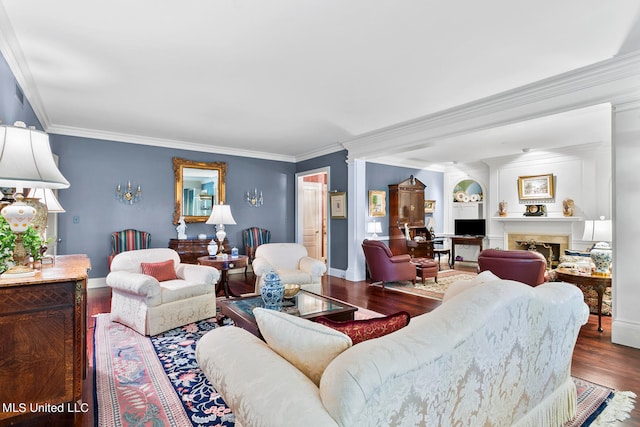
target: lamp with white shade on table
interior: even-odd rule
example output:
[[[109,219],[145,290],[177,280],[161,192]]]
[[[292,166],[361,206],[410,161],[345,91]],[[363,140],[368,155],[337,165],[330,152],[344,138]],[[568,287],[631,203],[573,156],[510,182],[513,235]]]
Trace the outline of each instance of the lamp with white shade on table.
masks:
[[[22,192],[24,188],[41,188],[58,189],[67,188],[71,185],[60,172],[57,167],[51,151],[47,134],[34,128],[27,128],[24,122],[16,122],[14,126],[0,125],[0,187],[15,187],[14,203],[2,208],[1,214],[7,221],[11,230],[16,236],[15,247],[13,251],[13,260],[15,264],[4,273],[1,277],[22,277],[35,275],[35,270],[27,266],[29,261],[29,255],[24,246],[22,237],[36,213],[36,209],[25,204]]]
[[[596,267],[593,275],[608,276],[610,273],[610,268],[612,261],[612,250],[609,244],[612,240],[612,220],[605,220],[605,216],[601,216],[599,220],[586,220],[582,241],[596,242],[590,251],[590,257]]]
[[[216,226],[216,237],[218,241],[218,252],[217,256],[222,256],[224,253],[224,240],[226,237],[225,225],[235,225],[236,223],[233,217],[230,209],[230,205],[225,205],[221,203],[221,204],[213,206],[211,214],[205,224],[211,224]]]

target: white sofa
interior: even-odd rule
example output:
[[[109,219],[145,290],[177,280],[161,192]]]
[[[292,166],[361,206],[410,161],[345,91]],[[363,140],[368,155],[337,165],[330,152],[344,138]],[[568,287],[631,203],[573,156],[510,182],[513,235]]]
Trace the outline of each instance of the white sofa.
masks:
[[[322,290],[321,285],[321,278],[326,271],[326,267],[325,263],[319,260],[309,257],[306,249],[303,245],[295,243],[270,243],[261,245],[256,249],[255,256],[252,265],[253,271],[257,278],[255,288],[255,293],[260,293],[260,289],[263,282],[263,276],[272,269],[279,275],[282,283],[290,283],[301,284],[301,289],[320,294]]]
[[[220,272],[212,267],[181,263],[177,252],[168,248],[155,248],[123,252],[115,256],[111,264],[111,270],[106,279],[106,284],[112,288],[111,313],[111,320],[121,323],[144,335],[154,335],[176,327],[216,316],[216,304],[215,285],[220,277]],[[173,259],[177,279],[160,282],[151,276],[142,274],[141,263],[156,263]]]
[[[218,328],[205,335],[197,345],[196,356],[201,368],[236,416],[237,423],[244,426],[323,426],[485,426],[560,426],[576,414],[576,389],[570,374],[572,355],[579,329],[588,320],[588,311],[581,293],[575,286],[564,283],[547,283],[534,288],[518,282],[497,279],[460,291],[432,312],[413,318],[407,327],[380,338],[362,342],[343,351],[330,361],[321,376],[318,386],[299,369],[282,357],[263,341],[237,327]],[[291,339],[292,347],[302,340],[303,329]],[[288,327],[282,332],[292,334]]]

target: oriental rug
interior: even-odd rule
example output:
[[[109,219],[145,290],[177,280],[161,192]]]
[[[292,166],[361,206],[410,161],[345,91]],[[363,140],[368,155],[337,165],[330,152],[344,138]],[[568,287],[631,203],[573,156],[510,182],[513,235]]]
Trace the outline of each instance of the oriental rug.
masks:
[[[195,356],[195,347],[199,339],[207,332],[218,327],[233,327],[233,325],[219,326],[215,319],[209,319],[183,326],[152,337],[146,337],[118,323],[111,322],[109,314],[96,315],[94,338],[94,378],[95,426],[160,425],[182,427],[191,425],[204,427],[225,426],[234,426],[235,419],[223,398],[212,386],[199,368]],[[567,427],[590,426],[595,417],[609,422],[626,419],[633,406],[634,394],[629,392],[615,392],[609,388],[574,378],[578,391],[578,418]]]
[[[470,280],[478,275],[472,272],[453,270],[446,270],[438,273],[438,280],[436,283],[434,278],[425,279],[425,283],[421,283],[419,277],[414,285],[411,281],[385,282],[385,289],[388,289],[438,300],[442,300],[445,292],[452,283],[461,280]],[[371,285],[381,287],[381,283],[374,283]]]

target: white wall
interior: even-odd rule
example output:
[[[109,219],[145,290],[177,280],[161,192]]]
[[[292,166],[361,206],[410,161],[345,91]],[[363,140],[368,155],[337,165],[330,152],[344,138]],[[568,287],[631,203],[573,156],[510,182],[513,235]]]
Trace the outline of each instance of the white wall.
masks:
[[[591,242],[581,242],[585,219],[595,219],[601,215],[611,219],[611,147],[608,141],[601,143],[586,144],[577,148],[560,152],[529,152],[516,157],[493,160],[490,165],[490,191],[485,198],[487,204],[490,247],[504,248],[504,232],[545,232],[549,234],[570,234],[572,240],[571,249],[584,250]],[[507,222],[496,219],[499,201],[508,202],[508,218],[524,219],[525,204],[519,202],[517,182],[519,176],[553,174],[555,182],[555,200],[543,203],[547,208],[547,218],[535,218],[531,221],[523,222]],[[564,219],[562,201],[569,197],[575,201],[574,215],[579,220],[573,221],[552,221],[553,218]]]
[[[634,105],[615,105],[613,140],[614,187],[615,193],[613,198],[614,214],[614,228],[613,307],[612,342],[640,348],[640,272],[638,268],[640,227],[639,215],[640,205],[640,101],[636,101]]]

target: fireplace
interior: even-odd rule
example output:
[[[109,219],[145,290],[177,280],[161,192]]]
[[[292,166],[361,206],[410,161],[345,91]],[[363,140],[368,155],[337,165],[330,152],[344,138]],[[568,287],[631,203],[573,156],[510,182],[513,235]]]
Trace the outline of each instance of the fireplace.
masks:
[[[548,268],[554,268],[558,265],[560,256],[570,247],[570,236],[565,234],[539,234],[529,232],[525,233],[507,233],[507,248],[510,250],[527,250],[536,251],[542,254],[547,261]]]

